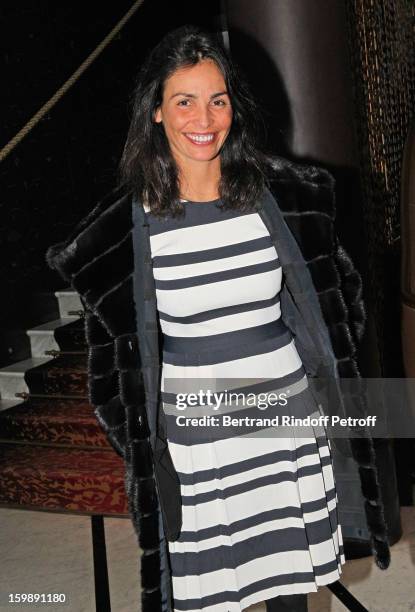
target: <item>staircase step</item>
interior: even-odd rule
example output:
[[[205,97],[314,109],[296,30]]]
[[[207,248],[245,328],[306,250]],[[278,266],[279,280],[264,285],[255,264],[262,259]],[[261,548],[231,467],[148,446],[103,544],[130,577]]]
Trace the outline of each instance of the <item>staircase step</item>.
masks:
[[[78,294],[78,293],[70,289],[63,289],[65,290],[56,291],[55,295],[58,300],[60,316],[61,318],[65,318],[69,317],[78,318],[80,315],[70,315],[69,312],[74,311],[84,310]]]
[[[112,449],[94,414],[94,409],[88,401],[78,400],[48,399],[35,398],[27,400],[0,412],[0,439],[4,441],[84,447],[96,447]]]
[[[78,355],[74,356],[64,355],[29,370],[25,374],[25,379],[30,392],[34,394],[48,394],[72,396],[83,398],[87,397],[88,393],[87,388],[87,359],[86,355]]]
[[[26,372],[33,368],[36,368],[45,364],[53,360],[53,357],[34,357],[20,361],[0,369],[0,398],[3,400],[16,400],[16,393],[24,392],[28,393],[29,389],[26,382],[25,377]]]
[[[92,450],[45,447],[33,445],[7,444],[0,444],[0,460],[2,467],[0,474],[0,506],[16,506],[39,510],[53,510],[123,516],[128,514],[124,483],[124,462],[116,453],[103,450]]]
[[[61,327],[55,328],[55,340],[61,351],[86,351],[85,330],[85,323],[83,318],[79,318]]]
[[[0,399],[0,420],[2,411],[7,410],[23,403],[22,399],[15,398],[17,399]]]
[[[50,350],[54,350],[59,351],[61,347],[59,345],[55,337],[58,328],[64,328],[75,323],[73,317],[69,318],[61,318],[42,324],[26,331],[30,339],[32,357],[41,357],[45,356],[45,351]]]

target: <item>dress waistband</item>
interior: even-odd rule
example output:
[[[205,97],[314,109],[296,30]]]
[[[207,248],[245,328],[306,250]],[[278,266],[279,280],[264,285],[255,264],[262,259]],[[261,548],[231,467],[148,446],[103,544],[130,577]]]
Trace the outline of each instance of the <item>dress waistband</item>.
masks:
[[[284,322],[279,318],[274,321],[261,325],[250,328],[223,333],[209,336],[187,337],[176,337],[163,334],[163,350],[169,353],[200,353],[204,351],[217,350],[249,344],[256,344],[260,342],[281,336],[289,331]]]

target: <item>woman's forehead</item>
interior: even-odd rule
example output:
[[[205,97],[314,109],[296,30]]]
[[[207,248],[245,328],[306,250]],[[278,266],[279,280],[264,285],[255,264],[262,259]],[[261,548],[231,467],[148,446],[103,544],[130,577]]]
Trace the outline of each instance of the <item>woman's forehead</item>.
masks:
[[[221,71],[214,60],[208,59],[203,59],[196,64],[189,66],[183,66],[177,69],[165,80],[164,87],[165,92],[170,92],[174,89],[185,87],[190,91],[192,89],[198,89],[209,86],[216,86],[221,85],[224,89],[225,80]]]

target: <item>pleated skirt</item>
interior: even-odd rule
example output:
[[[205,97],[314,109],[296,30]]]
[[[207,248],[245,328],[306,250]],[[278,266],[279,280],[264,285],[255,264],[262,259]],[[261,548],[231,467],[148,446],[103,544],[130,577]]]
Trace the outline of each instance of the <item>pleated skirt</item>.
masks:
[[[291,410],[297,414],[318,414],[294,340],[288,330],[282,329],[279,320],[279,334],[237,347],[238,359],[228,359],[235,347],[205,347],[200,351],[189,351],[189,347],[167,346],[163,354],[162,390],[164,399],[163,407],[167,418],[169,450],[180,480],[183,522],[179,539],[168,543],[175,611],[238,612],[254,604],[276,596],[316,591],[318,587],[338,580],[345,562],[341,526],[338,521],[337,498],[329,441],[322,426],[284,435],[277,427],[259,427],[254,431],[207,427],[177,426],[177,409],[171,400],[171,380],[189,390],[189,384],[196,389],[202,380],[247,379],[272,380],[274,389],[290,388],[293,396]],[[187,415],[201,415],[204,408],[196,406]]]

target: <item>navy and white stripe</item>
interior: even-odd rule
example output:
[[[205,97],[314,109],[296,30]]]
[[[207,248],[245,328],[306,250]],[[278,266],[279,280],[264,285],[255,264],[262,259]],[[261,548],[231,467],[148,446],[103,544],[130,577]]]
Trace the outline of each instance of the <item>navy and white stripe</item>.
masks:
[[[341,529],[337,516],[337,499],[329,445],[324,430],[311,429],[310,437],[277,437],[273,428],[264,429],[261,437],[241,433],[201,438],[190,426],[183,435],[175,425],[175,395],[184,383],[187,391],[200,388],[200,381],[228,379],[262,380],[251,385],[257,394],[263,389],[282,389],[289,385],[294,397],[293,407],[312,411],[306,375],[290,331],[282,322],[279,294],[283,280],[280,262],[267,230],[258,213],[222,210],[220,200],[202,203],[184,202],[186,217],[159,219],[148,211],[153,268],[163,343],[162,399],[167,421],[169,449],[181,483],[183,524],[179,539],[168,543],[173,582],[174,611],[236,612],[280,594],[307,593],[338,579],[345,561]],[[203,415],[201,406],[185,408],[185,416]],[[230,406],[228,411],[239,415],[238,407]]]

